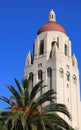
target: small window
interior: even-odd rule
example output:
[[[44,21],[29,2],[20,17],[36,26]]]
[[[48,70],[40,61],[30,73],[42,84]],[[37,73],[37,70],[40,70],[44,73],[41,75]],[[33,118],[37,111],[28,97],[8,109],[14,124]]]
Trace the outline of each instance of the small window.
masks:
[[[38,73],[38,79],[41,80],[42,80],[42,70],[39,70]]]
[[[33,73],[31,71],[29,74],[29,80],[31,80],[32,82],[32,87],[33,89]]]
[[[38,68],[42,67],[42,63],[40,63],[39,65],[38,63]]]
[[[58,42],[57,41],[53,41],[51,47],[52,49],[55,44],[56,44],[58,48]]]
[[[70,81],[70,73],[68,71],[66,74],[67,77],[67,81]]]
[[[47,69],[47,73],[48,77],[51,77],[52,73],[52,69],[50,67]]]
[[[52,18],[53,20],[53,16],[52,14]]]
[[[52,89],[52,68],[50,66],[47,70],[47,74],[48,78],[49,88]]]
[[[63,70],[64,69],[60,68],[59,73],[60,77],[63,78]]]
[[[73,75],[73,82],[75,85],[77,80],[76,79],[76,75]]]
[[[67,57],[68,51],[68,49],[66,43],[64,46],[64,52]]]
[[[44,52],[44,39],[40,41],[40,48],[39,53],[41,56]]]

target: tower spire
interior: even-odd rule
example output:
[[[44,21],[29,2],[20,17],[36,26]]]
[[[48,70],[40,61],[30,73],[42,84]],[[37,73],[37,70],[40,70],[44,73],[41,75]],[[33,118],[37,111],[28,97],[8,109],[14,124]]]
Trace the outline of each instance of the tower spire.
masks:
[[[49,14],[49,20],[47,21],[51,22],[49,21],[54,21],[55,22],[56,21],[56,17],[54,12],[52,8]]]

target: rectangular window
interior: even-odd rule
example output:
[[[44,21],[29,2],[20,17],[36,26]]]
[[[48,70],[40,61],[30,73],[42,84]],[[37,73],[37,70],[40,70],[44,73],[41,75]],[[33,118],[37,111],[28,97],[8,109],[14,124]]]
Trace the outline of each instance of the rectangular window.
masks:
[[[67,77],[67,81],[71,80],[70,79],[70,75],[68,73]]]
[[[67,57],[68,54],[68,49],[66,43],[64,46],[64,52]]]
[[[44,52],[44,39],[40,41],[40,48],[39,53],[41,56]]]
[[[42,63],[40,63],[39,65],[38,63],[38,68],[42,67]]]

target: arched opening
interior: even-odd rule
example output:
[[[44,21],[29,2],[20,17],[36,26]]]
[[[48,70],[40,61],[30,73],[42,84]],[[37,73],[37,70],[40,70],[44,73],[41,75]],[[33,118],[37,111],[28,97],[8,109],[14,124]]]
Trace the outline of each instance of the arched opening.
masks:
[[[77,79],[75,74],[74,76],[73,74],[73,83],[76,84]]]
[[[66,73],[67,79],[68,83],[70,80],[70,73],[68,72]]]
[[[59,72],[60,78],[63,78],[63,69],[61,68],[60,67]]]
[[[29,78],[32,82],[32,89],[33,87],[33,73],[31,71],[29,74]]]
[[[47,70],[48,82],[48,86],[51,90],[52,88],[52,70],[50,66]]]
[[[39,55],[42,55],[44,52],[44,39],[40,41],[39,51]]]
[[[55,44],[56,46],[57,44],[57,48],[58,46],[59,48],[58,43],[57,41],[53,41],[51,45],[51,50]]]
[[[67,57],[68,53],[68,48],[66,44],[64,46],[64,53]]]
[[[43,75],[42,70],[39,70],[38,73],[38,80],[41,81],[43,80]],[[42,90],[41,88],[41,93],[40,93],[42,96]],[[42,85],[42,84],[41,83],[41,85]]]

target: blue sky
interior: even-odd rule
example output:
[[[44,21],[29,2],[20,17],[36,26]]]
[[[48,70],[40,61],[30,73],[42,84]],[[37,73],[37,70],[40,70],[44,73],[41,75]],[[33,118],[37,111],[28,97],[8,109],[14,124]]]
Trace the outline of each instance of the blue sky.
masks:
[[[72,43],[72,52],[76,55],[80,72],[80,82],[81,80],[81,62],[80,58],[81,54],[81,0],[34,0],[0,0],[0,95],[4,95],[8,97],[9,97],[10,94],[4,84],[11,84],[15,85],[14,82],[13,78],[15,77],[21,82],[22,79],[24,75],[24,71],[25,63],[26,56],[29,50],[32,52],[33,48],[34,41],[38,30],[41,25],[48,21],[48,14],[51,9],[55,10],[57,22],[61,24],[65,29]],[[0,109],[5,107],[7,105],[6,104],[0,101]]]

